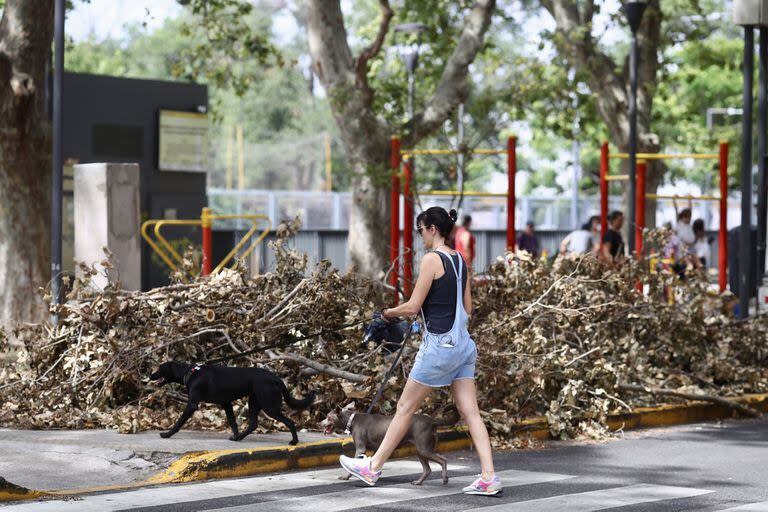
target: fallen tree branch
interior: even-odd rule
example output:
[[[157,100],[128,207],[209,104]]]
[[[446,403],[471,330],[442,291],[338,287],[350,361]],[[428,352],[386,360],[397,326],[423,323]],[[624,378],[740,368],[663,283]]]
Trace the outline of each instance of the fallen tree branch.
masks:
[[[296,354],[285,352],[281,353],[268,350],[267,353],[271,360],[281,360],[297,362],[303,365],[322,373],[357,383],[363,383],[367,381],[369,377],[359,374],[348,372],[332,366],[318,362]]]
[[[674,390],[648,387],[636,385],[618,384],[617,389],[624,391],[629,391],[646,393],[656,395],[674,396],[690,400],[701,401],[707,401],[728,407],[736,410],[743,414],[753,417],[760,417],[762,413],[746,405],[720,397],[703,394],[686,393],[680,392]]]

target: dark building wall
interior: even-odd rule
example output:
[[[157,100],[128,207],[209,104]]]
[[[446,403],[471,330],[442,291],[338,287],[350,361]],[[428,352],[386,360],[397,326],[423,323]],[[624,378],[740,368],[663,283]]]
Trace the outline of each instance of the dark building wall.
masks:
[[[109,162],[138,162],[141,170],[141,207],[142,221],[151,218],[163,218],[166,209],[176,209],[178,219],[199,218],[201,210],[206,204],[206,174],[194,172],[171,172],[158,170],[159,110],[197,111],[199,106],[208,107],[208,87],[196,84],[162,81],[131,79],[76,73],[65,73],[63,85],[64,159],[76,159],[80,163]],[[151,258],[151,250],[142,240],[142,287],[146,289],[167,283],[168,268],[157,263],[157,258]],[[168,230],[169,238],[185,237],[199,244],[199,230],[175,228]]]

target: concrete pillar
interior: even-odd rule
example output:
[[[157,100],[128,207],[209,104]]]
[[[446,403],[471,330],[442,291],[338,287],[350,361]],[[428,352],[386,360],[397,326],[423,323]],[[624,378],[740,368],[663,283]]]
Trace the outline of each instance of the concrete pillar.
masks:
[[[139,165],[134,163],[94,163],[75,165],[74,204],[75,259],[102,270],[100,262],[106,258],[102,248],[106,247],[114,254],[113,269],[108,271],[107,277],[100,275],[93,278],[93,285],[101,289],[109,282],[121,281],[123,289],[138,291],[141,287],[140,219],[140,204],[139,197],[140,175]]]

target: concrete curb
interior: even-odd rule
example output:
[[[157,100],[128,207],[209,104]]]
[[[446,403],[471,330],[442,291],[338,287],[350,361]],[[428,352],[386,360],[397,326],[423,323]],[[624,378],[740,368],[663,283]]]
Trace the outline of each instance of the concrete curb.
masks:
[[[26,489],[0,479],[0,502],[49,496],[68,496],[105,491],[121,490],[154,485],[250,476],[263,473],[337,465],[339,455],[346,453],[350,456],[355,450],[350,436],[290,446],[286,445],[244,450],[240,449],[187,453],[172,463],[169,468],[142,482],[124,485],[44,492]],[[721,405],[705,402],[696,402],[687,404],[664,405],[656,407],[638,408],[631,412],[608,417],[608,425],[613,430],[646,428],[678,425],[718,419],[739,417],[734,410]],[[438,431],[438,452],[455,451],[471,447],[471,440],[465,427]],[[526,435],[542,440],[552,438],[544,417],[528,418],[520,423],[511,435],[515,437]],[[768,394],[742,396],[731,400],[750,406],[762,412],[768,412]],[[415,449],[409,446],[396,450],[393,457],[406,457],[416,454]]]

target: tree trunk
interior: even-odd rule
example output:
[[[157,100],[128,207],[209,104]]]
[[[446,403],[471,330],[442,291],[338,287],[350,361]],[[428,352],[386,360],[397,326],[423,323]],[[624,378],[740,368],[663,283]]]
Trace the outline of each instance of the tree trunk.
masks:
[[[7,0],[0,26],[0,324],[7,328],[14,322],[39,320],[45,317],[46,311],[37,289],[50,281],[50,194],[51,170],[50,125],[46,114],[45,95],[45,69],[53,32],[53,2],[49,0]]]
[[[570,0],[541,0],[542,5],[550,12],[557,24],[556,44],[569,63],[585,74],[589,87],[597,96],[597,109],[606,126],[611,144],[621,152],[628,152],[629,126],[628,108],[630,90],[628,57],[624,60],[622,72],[610,57],[600,49],[590,30],[584,28],[591,27],[594,14],[598,11],[595,1],[577,2]],[[637,115],[638,152],[657,152],[661,149],[658,137],[653,133],[650,123],[658,66],[658,55],[661,43],[661,25],[663,17],[659,0],[649,0],[638,34],[639,55]],[[655,193],[667,168],[661,161],[649,162],[646,183],[646,193]],[[656,202],[648,200],[646,204],[646,227],[654,227]],[[634,198],[628,198],[628,186],[624,186],[623,193],[625,208],[634,208]],[[626,225],[627,234],[634,232]],[[624,172],[628,171],[626,163],[622,167]]]
[[[368,61],[376,56],[381,49],[393,14],[387,0],[380,0],[381,20],[376,38],[355,57],[350,50],[339,0],[309,0],[306,14],[309,47],[315,73],[325,90],[353,171],[353,199],[350,215],[349,245],[351,262],[363,273],[375,276],[385,269],[388,263],[389,219],[388,188],[390,183],[389,154],[389,137],[401,129],[388,126],[373,111],[372,102],[374,93],[368,82]],[[451,56],[447,60],[435,92],[423,111],[416,114],[408,124],[404,140],[405,147],[411,147],[440,127],[458,104],[466,98],[468,68],[484,44],[484,39],[495,5],[495,0],[477,0],[468,11],[464,27]]]

